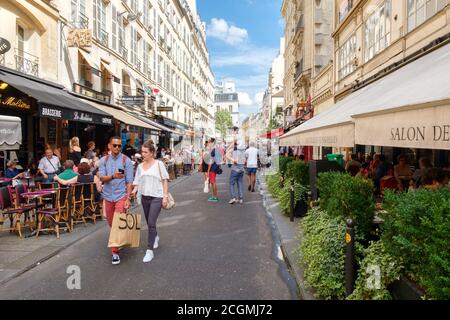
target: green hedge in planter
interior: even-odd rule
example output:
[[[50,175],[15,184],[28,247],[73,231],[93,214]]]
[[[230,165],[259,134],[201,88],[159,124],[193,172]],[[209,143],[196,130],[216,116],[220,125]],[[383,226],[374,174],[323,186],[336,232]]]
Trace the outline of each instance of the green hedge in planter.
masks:
[[[320,298],[329,299],[345,299],[345,275],[344,271],[345,261],[345,224],[342,219],[331,217],[319,208],[314,208],[309,211],[308,216],[302,220],[301,225],[303,232],[303,240],[300,246],[299,251],[301,261],[305,266],[305,278],[309,285],[316,289],[317,294]]]
[[[396,257],[403,259],[407,276],[418,283],[427,293],[427,298],[438,299],[450,299],[450,188],[444,188],[435,191],[429,190],[420,190],[413,192],[397,194],[390,192],[386,193],[385,208],[388,213],[383,216],[385,222],[382,226],[382,239],[388,251]]]
[[[282,189],[280,187],[280,181],[281,177],[279,173],[276,174],[267,176],[266,179],[267,184],[269,192],[271,193],[274,198],[279,199]]]
[[[287,157],[281,156],[279,159],[279,171],[281,175],[285,175],[287,170],[287,167],[288,163],[292,162],[295,159],[292,157]]]
[[[372,226],[375,202],[373,196],[374,187],[372,181],[357,177],[353,177],[345,173],[328,172],[319,174],[318,186],[320,197],[320,207],[334,217],[340,217],[344,220],[349,217],[353,219],[355,226],[356,237],[359,239],[368,239]]]
[[[290,215],[290,185],[291,185],[289,181],[286,181],[283,188],[281,189],[279,195],[278,193],[278,198],[280,203],[280,207],[282,211],[285,215]],[[307,189],[305,186],[299,183],[294,181],[293,188],[294,186],[294,205],[303,198],[304,200]]]
[[[287,164],[286,177],[288,179],[293,179],[297,182],[304,186],[308,186],[309,184],[309,166],[306,162],[297,160],[293,161],[292,161]]]
[[[363,249],[363,255],[364,257],[359,264],[358,275],[354,292],[346,299],[353,300],[391,300],[392,298],[390,293],[387,287],[400,278],[401,270],[402,269],[401,262],[387,251],[382,241],[371,242],[371,244],[367,249]]]

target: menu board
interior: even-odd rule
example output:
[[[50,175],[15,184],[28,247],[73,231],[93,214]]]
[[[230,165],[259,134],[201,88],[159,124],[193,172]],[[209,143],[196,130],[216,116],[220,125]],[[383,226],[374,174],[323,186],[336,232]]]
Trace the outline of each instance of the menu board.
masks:
[[[56,125],[56,121],[48,119],[48,143],[51,144],[56,144],[56,132],[57,134]]]

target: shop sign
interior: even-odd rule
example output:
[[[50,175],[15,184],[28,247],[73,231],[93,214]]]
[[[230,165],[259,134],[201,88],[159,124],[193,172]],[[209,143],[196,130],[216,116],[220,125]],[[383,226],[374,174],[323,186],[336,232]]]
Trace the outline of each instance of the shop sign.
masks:
[[[92,123],[108,125],[112,125],[112,117],[103,116],[86,112],[74,111],[72,110],[41,104],[39,106],[39,114],[41,117],[45,117],[75,121],[85,122]]]
[[[390,141],[415,141],[417,142],[429,140],[437,141],[450,142],[450,125],[435,125],[428,128],[426,126],[418,127],[420,126],[413,127],[391,128],[390,134],[391,136]]]
[[[11,49],[11,45],[9,41],[5,39],[0,37],[0,54],[3,54],[7,52]]]
[[[68,47],[77,47],[81,48],[90,47],[92,46],[92,33],[90,29],[73,29],[69,31],[69,32],[67,40],[68,42]]]
[[[169,106],[165,107],[161,106],[162,107],[157,107],[157,111],[160,112],[173,112],[173,107],[167,107]]]
[[[17,109],[29,110],[31,107],[30,103],[21,99],[14,97],[8,97],[4,98],[0,96],[0,104],[5,106],[19,108]]]
[[[144,105],[145,103],[145,96],[124,96],[120,99],[123,104],[130,105]]]

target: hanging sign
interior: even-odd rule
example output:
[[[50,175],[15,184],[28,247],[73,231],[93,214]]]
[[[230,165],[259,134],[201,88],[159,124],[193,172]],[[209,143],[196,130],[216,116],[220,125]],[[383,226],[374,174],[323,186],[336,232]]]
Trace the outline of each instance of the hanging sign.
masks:
[[[3,54],[7,52],[11,49],[11,45],[9,41],[5,39],[0,37],[0,54]]]

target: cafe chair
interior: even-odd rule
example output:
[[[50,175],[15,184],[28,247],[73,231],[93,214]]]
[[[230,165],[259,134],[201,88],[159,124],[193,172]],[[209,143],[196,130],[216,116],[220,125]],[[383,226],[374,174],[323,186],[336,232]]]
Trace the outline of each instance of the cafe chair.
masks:
[[[84,192],[84,184],[75,184],[71,186],[71,193],[72,197],[71,206],[71,230],[75,229],[74,228],[74,224],[79,223],[83,223],[86,225],[85,213],[85,209],[83,196]]]
[[[34,222],[33,222],[29,213],[32,211],[35,211],[36,208],[35,204],[31,204],[28,199],[25,198],[21,196],[23,194],[29,192],[27,185],[23,184],[18,184],[15,188],[11,189],[14,200],[15,208],[20,208],[25,209],[24,216],[24,225],[29,227],[31,231],[32,229],[33,231]]]
[[[85,184],[83,188],[83,203],[85,215],[85,219],[91,219],[95,225],[97,218],[101,213],[99,209],[99,204],[96,200],[96,198],[98,193],[95,182],[90,184]]]
[[[36,235],[36,239],[41,231],[51,231],[55,232],[58,240],[60,236],[60,225],[65,223],[64,229],[69,232],[71,231],[69,221],[69,189],[68,187],[54,189],[58,192],[52,195],[52,207],[48,207],[43,209],[38,210],[38,227]],[[48,222],[52,225],[46,228],[42,228],[43,222]]]
[[[2,187],[0,190],[0,213],[4,216],[9,216],[10,223],[10,227],[0,229],[3,231],[17,232],[21,238],[23,237],[21,229],[22,229],[21,219],[21,215],[34,209],[35,208],[24,208],[20,207],[16,208],[14,202],[12,195],[12,187]]]

